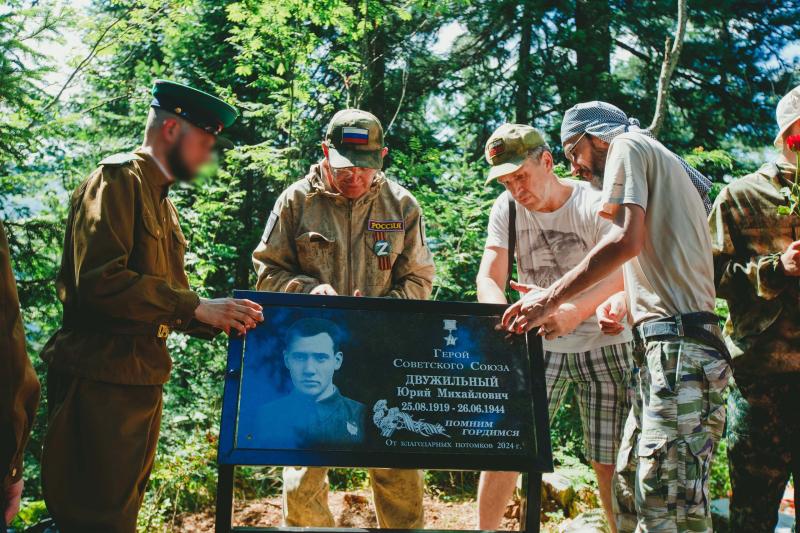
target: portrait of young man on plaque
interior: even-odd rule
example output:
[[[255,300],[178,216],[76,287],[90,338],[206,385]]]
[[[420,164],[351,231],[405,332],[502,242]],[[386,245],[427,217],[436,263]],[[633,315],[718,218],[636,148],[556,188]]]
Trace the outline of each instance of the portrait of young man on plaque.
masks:
[[[285,333],[282,359],[291,380],[290,391],[286,395],[267,402],[258,408],[251,440],[254,446],[266,448],[311,449],[321,445],[330,447],[349,446],[360,444],[364,438],[365,405],[342,394],[334,381],[335,373],[341,369],[345,356],[341,349],[342,333],[334,322],[321,318],[302,318],[291,324]]]
[[[532,443],[533,419],[529,397],[530,383],[528,348],[523,336],[510,338],[495,329],[498,317],[331,307],[274,306],[265,315],[265,322],[249,332],[241,344],[237,412],[234,448],[254,450],[352,450],[462,453],[472,450],[494,450],[513,455],[520,454]]]

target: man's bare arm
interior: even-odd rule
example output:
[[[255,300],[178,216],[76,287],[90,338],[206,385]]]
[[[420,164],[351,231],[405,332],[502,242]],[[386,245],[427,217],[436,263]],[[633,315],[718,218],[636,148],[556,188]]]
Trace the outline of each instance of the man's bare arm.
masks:
[[[616,228],[597,244],[581,262],[550,287],[547,291],[540,293],[529,293],[505,312],[503,319],[502,326],[510,331],[521,333],[539,325],[562,303],[567,301],[583,291],[597,284],[620,268],[624,263],[638,255],[643,245],[645,234],[645,210],[636,204],[626,204],[619,210],[619,214],[615,222]]]
[[[507,304],[504,289],[507,277],[509,256],[507,249],[493,246],[485,248],[476,280],[478,301],[482,303]]]

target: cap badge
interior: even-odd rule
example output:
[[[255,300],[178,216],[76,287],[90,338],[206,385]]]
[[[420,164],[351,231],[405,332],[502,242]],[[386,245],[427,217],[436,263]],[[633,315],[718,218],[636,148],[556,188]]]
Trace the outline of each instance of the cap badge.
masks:
[[[367,144],[369,139],[369,132],[367,129],[354,127],[343,127],[341,141],[344,144]]]
[[[503,139],[497,139],[491,143],[488,150],[488,157],[491,159],[505,152],[505,145]]]

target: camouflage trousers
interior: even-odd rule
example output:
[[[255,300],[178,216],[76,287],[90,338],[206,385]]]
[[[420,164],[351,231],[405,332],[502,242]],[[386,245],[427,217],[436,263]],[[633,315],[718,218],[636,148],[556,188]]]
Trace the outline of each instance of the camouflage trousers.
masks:
[[[734,533],[759,533],[774,532],[777,523],[779,507],[790,473],[794,478],[796,488],[800,473],[800,376],[793,374],[748,379],[735,373],[736,385],[728,395],[728,411],[729,417],[727,433],[728,455],[732,488],[729,532]]]
[[[638,372],[634,372],[635,390],[632,409],[627,419],[619,454],[614,482],[615,512],[619,532],[712,532],[709,496],[709,479],[712,456],[724,429],[726,409],[722,396],[730,378],[730,366],[720,353],[711,347],[687,338],[669,337],[664,340],[649,341],[636,352]]]

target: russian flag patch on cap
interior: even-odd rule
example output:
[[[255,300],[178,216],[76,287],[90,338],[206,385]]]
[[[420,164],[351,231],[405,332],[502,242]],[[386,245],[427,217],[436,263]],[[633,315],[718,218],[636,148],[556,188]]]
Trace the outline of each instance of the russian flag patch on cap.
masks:
[[[369,132],[367,129],[354,127],[342,127],[342,138],[340,142],[350,144],[368,144]]]

